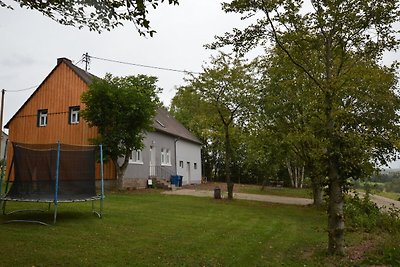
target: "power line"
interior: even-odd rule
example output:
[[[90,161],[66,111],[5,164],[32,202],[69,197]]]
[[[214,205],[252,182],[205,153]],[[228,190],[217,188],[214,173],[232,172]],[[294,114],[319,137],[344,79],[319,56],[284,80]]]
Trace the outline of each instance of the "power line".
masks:
[[[10,93],[25,91],[35,89],[39,86],[37,85],[32,86],[27,88],[14,90],[6,90],[6,92],[12,92]]]
[[[139,67],[143,67],[147,68],[156,69],[160,70],[177,72],[181,73],[200,74],[202,73],[197,72],[182,70],[177,69],[160,67],[134,63],[121,61],[118,60],[108,59],[92,56],[88,56],[91,58],[106,61],[121,64],[130,65]]]
[[[91,58],[99,60],[107,61],[109,62],[121,64],[134,66],[148,68],[161,70],[165,71],[169,71],[183,73],[196,74],[200,74],[202,73],[191,71],[181,70],[177,69],[160,67],[156,66],[147,65],[135,63],[121,61],[117,60],[102,58],[94,56],[88,55],[86,52],[79,61],[74,64],[77,65],[82,62],[86,63],[86,69],[89,62],[87,61]],[[6,90],[6,92],[14,93],[19,92],[35,89],[39,86],[35,85],[30,87],[21,89],[13,90]]]

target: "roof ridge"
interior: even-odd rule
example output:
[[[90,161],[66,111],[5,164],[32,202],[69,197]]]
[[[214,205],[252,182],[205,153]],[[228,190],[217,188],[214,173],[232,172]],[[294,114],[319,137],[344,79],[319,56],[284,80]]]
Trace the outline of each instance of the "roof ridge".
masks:
[[[17,111],[11,118],[4,126],[4,128],[8,129],[10,123],[25,106],[40,89],[42,86],[47,80],[62,63],[64,63],[76,73],[78,77],[79,77],[88,85],[90,84],[93,78],[98,76],[93,75],[74,65],[70,59],[64,57],[62,58],[58,58],[57,60],[57,64],[52,70],[45,78],[36,89],[29,97],[21,106]]]

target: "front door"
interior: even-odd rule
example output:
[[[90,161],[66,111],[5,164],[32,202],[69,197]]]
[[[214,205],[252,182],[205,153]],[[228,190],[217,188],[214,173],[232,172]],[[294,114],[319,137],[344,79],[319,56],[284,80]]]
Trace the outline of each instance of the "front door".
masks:
[[[154,146],[150,146],[150,160],[149,164],[150,168],[150,176],[154,177],[155,175],[156,177],[156,153],[155,148]]]
[[[191,173],[190,162],[187,162],[186,166],[187,165],[186,175],[187,173],[186,177],[187,177],[186,181],[187,179],[187,184],[190,184],[191,182],[190,183],[191,179]]]

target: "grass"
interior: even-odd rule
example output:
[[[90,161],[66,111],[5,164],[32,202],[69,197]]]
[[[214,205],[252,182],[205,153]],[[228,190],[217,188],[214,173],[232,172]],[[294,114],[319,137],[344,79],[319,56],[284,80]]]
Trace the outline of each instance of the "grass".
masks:
[[[378,195],[380,195],[384,197],[399,201],[400,199],[400,193],[390,192],[379,192]]]
[[[238,184],[234,186],[238,187],[239,192],[246,193],[254,194],[273,195],[284,196],[289,197],[310,198],[312,198],[312,193],[311,189],[307,188],[300,188],[278,187],[264,187],[264,190],[261,190],[261,186],[253,185],[240,185]]]
[[[400,199],[400,193],[390,192],[377,191],[373,191],[372,193],[377,195],[385,197],[391,199],[399,201]]]
[[[320,266],[322,261],[336,266],[336,258],[325,258],[326,236],[326,212],[312,208],[235,200],[230,201],[182,196],[169,196],[156,193],[133,192],[106,195],[104,219],[99,219],[90,213],[91,203],[60,204],[57,225],[47,227],[34,224],[0,224],[0,257],[2,266],[284,266]],[[1,216],[0,223],[10,218],[38,218],[52,222],[52,212],[40,214],[20,214],[16,216]],[[349,233],[346,240],[350,246],[359,243],[359,233]],[[390,257],[399,258],[400,246],[396,244],[397,252],[390,251]],[[24,203],[9,203],[8,207],[27,207]],[[379,261],[384,253],[371,255],[371,260]]]

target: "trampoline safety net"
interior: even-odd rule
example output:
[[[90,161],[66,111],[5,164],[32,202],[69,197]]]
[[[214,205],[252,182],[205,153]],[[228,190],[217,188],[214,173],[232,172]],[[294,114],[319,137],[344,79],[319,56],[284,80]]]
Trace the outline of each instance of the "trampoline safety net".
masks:
[[[19,210],[7,213],[5,211],[6,201],[44,202],[49,203],[49,209],[52,202],[54,205],[54,217],[53,222],[56,223],[57,215],[57,207],[59,202],[71,202],[92,201],[92,212],[97,214],[101,219],[103,210],[104,190],[103,165],[102,146],[78,146],[62,144],[31,144],[13,143],[13,149],[14,153],[8,176],[5,196],[0,198],[2,205],[3,215],[8,215],[17,212],[30,210]],[[99,156],[101,167],[101,193],[96,196],[96,162],[97,156]],[[35,220],[11,220],[7,222],[30,222],[48,225],[47,223]],[[94,200],[100,200],[100,210],[96,211],[94,207]],[[10,173],[14,173],[13,182],[10,181]],[[11,189],[7,190],[9,182],[11,185]]]
[[[13,143],[14,155],[13,161],[14,175],[14,181],[6,197],[18,199],[29,199],[41,201],[49,201],[55,198],[57,167],[59,171],[58,176],[58,201],[71,201],[79,199],[84,199],[96,196],[95,177],[95,173],[96,153],[97,147],[93,146],[77,146],[60,144],[59,157],[59,166],[57,166],[58,148],[58,144],[38,145]]]

